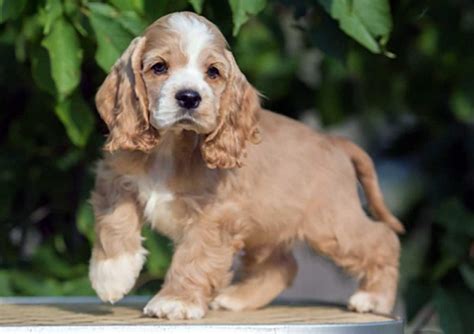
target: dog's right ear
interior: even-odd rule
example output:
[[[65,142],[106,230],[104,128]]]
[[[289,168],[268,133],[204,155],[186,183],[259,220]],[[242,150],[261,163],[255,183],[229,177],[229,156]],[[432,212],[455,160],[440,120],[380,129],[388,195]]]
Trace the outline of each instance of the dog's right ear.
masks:
[[[159,138],[157,130],[150,125],[149,120],[148,101],[145,84],[142,75],[142,58],[145,47],[146,37],[137,37],[131,43],[114,65],[111,71],[100,88],[95,99],[97,108],[101,117],[107,125],[110,133],[107,139],[104,149],[111,152],[118,150],[138,150],[147,152],[157,145]]]
[[[236,62],[234,57],[230,51],[225,50],[225,56],[229,63],[231,68],[228,82],[221,99],[219,112],[220,122],[214,131],[208,134],[201,147],[202,155],[206,163],[209,168],[232,168],[243,165],[243,159],[246,154],[246,147],[248,143],[257,144],[260,140],[260,135],[258,127],[258,121],[261,108],[259,95],[256,89],[249,83],[244,75],[240,70]]]

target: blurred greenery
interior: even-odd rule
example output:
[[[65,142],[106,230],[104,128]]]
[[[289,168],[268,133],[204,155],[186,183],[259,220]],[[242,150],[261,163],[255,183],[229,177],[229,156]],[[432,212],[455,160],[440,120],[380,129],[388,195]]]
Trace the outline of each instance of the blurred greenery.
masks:
[[[295,118],[315,120],[328,130],[347,129],[356,124],[360,138],[377,162],[386,162],[400,172],[393,174],[390,189],[398,190],[391,196],[403,202],[396,211],[406,225],[401,263],[401,293],[405,298],[409,321],[427,307],[435,308],[446,333],[471,333],[474,329],[474,77],[474,3],[467,0],[397,0],[188,0],[116,0],[100,1],[78,0],[0,0],[0,101],[3,106],[0,121],[0,295],[85,295],[93,293],[87,280],[87,266],[93,235],[93,216],[87,200],[93,181],[94,161],[98,160],[106,129],[94,111],[93,96],[111,66],[132,39],[154,20],[169,12],[187,10],[200,12],[217,24],[226,36],[242,69],[258,89],[266,96],[265,107]],[[171,248],[169,240],[145,230],[146,246],[151,252],[137,292],[148,293],[158,287],[169,263]]]

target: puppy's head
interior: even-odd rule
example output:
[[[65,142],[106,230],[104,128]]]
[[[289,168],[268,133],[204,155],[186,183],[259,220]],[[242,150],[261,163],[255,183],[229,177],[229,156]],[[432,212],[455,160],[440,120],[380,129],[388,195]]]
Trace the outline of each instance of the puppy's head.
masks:
[[[96,95],[96,103],[100,114],[109,127],[110,133],[105,149],[110,151],[121,149],[149,151],[158,144],[160,135],[168,131],[192,131],[202,136],[201,145],[202,156],[209,167],[230,168],[240,164],[245,152],[246,142],[258,142],[257,118],[260,107],[258,93],[248,82],[239,69],[232,54],[228,51],[225,39],[217,27],[204,18],[192,13],[176,13],[160,18],[145,31],[144,35],[133,40],[128,48],[117,62]]]

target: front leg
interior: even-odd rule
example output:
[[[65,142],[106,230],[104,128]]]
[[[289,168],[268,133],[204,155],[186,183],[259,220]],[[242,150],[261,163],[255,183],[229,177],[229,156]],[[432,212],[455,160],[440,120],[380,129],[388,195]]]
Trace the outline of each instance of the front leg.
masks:
[[[172,319],[198,319],[203,317],[207,311],[207,306],[216,290],[229,283],[231,276],[230,272],[234,250],[231,238],[216,224],[201,224],[197,223],[187,228],[182,238],[176,245],[176,249],[162,289],[144,308],[144,313],[150,316]]]
[[[147,252],[141,245],[141,221],[137,205],[133,195],[113,184],[108,184],[106,180],[99,180],[92,195],[92,203],[96,220],[95,225],[96,238],[89,267],[89,276],[92,286],[101,300],[112,303],[119,300],[132,289],[144,263]]]

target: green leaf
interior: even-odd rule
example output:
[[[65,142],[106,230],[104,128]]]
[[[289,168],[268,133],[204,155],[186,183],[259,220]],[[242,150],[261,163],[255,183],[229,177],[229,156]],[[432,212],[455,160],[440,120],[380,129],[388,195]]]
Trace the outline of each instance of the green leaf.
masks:
[[[145,237],[145,241],[144,241],[146,248],[149,252],[148,259],[147,257],[146,267],[150,274],[157,277],[162,278],[164,277],[169,266],[172,252],[172,245],[170,240],[165,237],[158,234],[146,227],[143,231],[143,236]]]
[[[234,53],[238,60],[239,67],[249,76],[249,80],[257,87],[265,87],[264,94],[271,100],[280,98],[287,95],[292,83],[291,76],[294,72],[296,67],[296,57],[286,54],[282,54],[279,40],[272,29],[260,22],[256,21],[251,26],[244,26],[239,33],[236,39],[236,43],[233,47]]]
[[[145,2],[142,0],[110,0],[110,2],[113,6],[122,11],[133,11],[137,13],[143,14],[145,9]]]
[[[391,17],[389,1],[387,0],[352,0],[353,11],[360,19],[360,20],[371,34],[375,37],[380,37],[385,38],[389,36],[393,28]],[[388,40],[382,39],[381,43],[385,45]]]
[[[198,13],[200,13],[202,12],[202,8],[203,6],[204,0],[188,0],[188,2],[192,5],[194,10]]]
[[[62,254],[55,251],[51,244],[42,244],[35,252],[31,264],[31,269],[35,271],[38,274],[42,274],[44,277],[66,279],[74,278],[84,274],[86,265],[85,263],[74,266],[69,263],[62,255]],[[43,265],[48,262],[48,267]]]
[[[51,278],[46,278],[40,275],[36,272],[23,271],[17,270],[10,271],[11,283],[15,291],[22,295],[35,296],[58,296],[62,295],[60,283],[56,280]]]
[[[131,8],[125,10],[119,11],[112,7],[106,4],[93,2],[94,3],[89,3],[89,7],[95,19],[99,15],[100,20],[104,20],[115,21],[124,29],[131,33],[133,37],[141,34],[148,24],[144,19]]]
[[[318,0],[325,10],[329,13],[331,17],[337,20],[341,29],[347,34],[371,51],[375,53],[380,53],[384,51],[383,47],[387,42],[392,28],[392,24],[388,0]]]
[[[95,2],[91,2],[87,5],[93,14],[98,15],[104,16],[110,18],[116,19],[120,16],[120,12],[115,8],[109,5],[104,3]]]
[[[43,34],[42,29],[41,21],[40,19],[40,15],[32,15],[34,16],[29,16],[22,19],[22,21],[23,25],[21,34],[22,33],[27,41],[34,41],[36,45],[37,39],[41,38]]]
[[[147,23],[138,15],[134,12],[124,12],[118,17],[118,21],[124,29],[125,28],[129,32],[135,36],[137,35],[141,35],[147,26]]]
[[[233,24],[234,22],[233,35],[235,36],[237,35],[242,25],[247,22],[251,15],[255,15],[264,9],[266,4],[266,0],[229,0],[229,4],[231,8],[233,16]]]
[[[62,4],[60,0],[47,0],[44,9],[40,10],[40,15],[43,25],[43,33],[48,35],[54,22],[62,16],[63,12]]]
[[[88,31],[84,26],[84,16],[77,0],[63,0],[63,9],[69,19],[73,25],[80,35],[84,37],[88,35]]]
[[[30,55],[31,63],[32,76],[37,86],[41,89],[53,95],[55,94],[56,88],[53,80],[51,74],[51,66],[49,57],[48,52],[43,47],[38,47],[33,49]]]
[[[27,2],[26,0],[0,0],[0,23],[6,22],[7,20],[14,19],[18,18],[22,12]]]
[[[451,96],[450,101],[451,107],[456,117],[461,121],[468,123],[474,123],[474,98],[472,92],[469,92],[469,90],[457,89]]]
[[[6,270],[1,270],[0,273],[0,296],[10,296],[14,295],[14,293],[12,289],[10,276],[8,271]]]
[[[105,4],[97,3],[89,3],[89,7],[90,11],[89,20],[97,38],[98,47],[96,53],[95,58],[100,67],[106,72],[110,70],[112,66],[129,44],[134,36],[130,31],[121,24],[118,19],[121,15],[114,8]]]
[[[55,112],[56,114],[63,124],[70,139],[76,146],[81,147],[85,146],[90,135],[93,129],[95,119],[89,107],[79,94],[74,94],[73,96],[58,102],[55,108]]]
[[[80,11],[79,4],[80,3],[76,0],[63,0],[63,4],[65,13],[70,16],[74,16],[76,13]]]
[[[76,214],[76,225],[81,234],[85,236],[92,244],[95,240],[94,225],[94,216],[93,211],[91,205],[87,201],[83,201],[80,205],[78,210]]]
[[[52,25],[50,34],[47,35],[43,41],[42,45],[48,50],[51,63],[51,73],[60,99],[62,99],[70,94],[76,88],[80,81],[80,68],[82,60],[82,52],[77,34],[72,25],[66,21],[62,16]]]
[[[90,280],[87,275],[79,278],[73,279],[69,279],[62,283],[61,289],[62,291],[62,295],[70,296],[74,296],[93,295],[95,294],[91,286]]]

